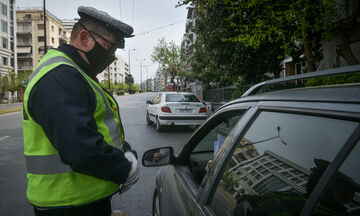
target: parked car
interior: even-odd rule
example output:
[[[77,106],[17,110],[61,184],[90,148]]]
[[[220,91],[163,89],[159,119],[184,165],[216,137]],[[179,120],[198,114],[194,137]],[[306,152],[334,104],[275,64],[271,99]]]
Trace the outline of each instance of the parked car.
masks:
[[[195,95],[191,93],[181,92],[164,92],[162,93],[158,93],[152,100],[148,100],[147,103],[148,104],[146,116],[146,121],[148,125],[155,124],[157,131],[161,131],[164,127],[172,125],[182,125],[199,126],[206,120],[207,116],[207,111],[205,106]]]
[[[178,155],[174,154],[172,147],[152,149],[144,153],[142,160],[143,166],[162,166],[157,175],[153,201],[153,215],[272,215],[360,215],[360,83],[354,84],[281,90],[257,94],[258,90],[271,84],[317,76],[329,73],[337,74],[353,71],[360,71],[360,65],[330,71],[310,73],[262,83],[245,93],[244,97],[230,102],[223,106],[204,122],[194,133]]]

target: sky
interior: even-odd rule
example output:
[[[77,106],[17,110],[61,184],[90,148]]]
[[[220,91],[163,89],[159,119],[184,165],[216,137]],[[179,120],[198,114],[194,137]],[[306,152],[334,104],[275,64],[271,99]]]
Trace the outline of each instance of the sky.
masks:
[[[154,77],[158,67],[157,63],[152,62],[151,55],[160,38],[164,37],[167,42],[173,41],[180,46],[185,30],[187,11],[186,6],[176,7],[178,0],[89,0],[46,0],[46,9],[60,19],[69,19],[78,18],[77,9],[80,6],[91,6],[104,11],[110,15],[130,25],[134,28],[135,37],[131,38],[125,39],[125,46],[124,50],[118,50],[116,54],[123,58],[127,63],[129,60],[129,48],[130,50],[130,67],[131,73],[134,77],[135,83],[140,83],[140,61],[142,64],[142,82],[147,78]],[[43,7],[43,0],[16,0],[16,7]]]

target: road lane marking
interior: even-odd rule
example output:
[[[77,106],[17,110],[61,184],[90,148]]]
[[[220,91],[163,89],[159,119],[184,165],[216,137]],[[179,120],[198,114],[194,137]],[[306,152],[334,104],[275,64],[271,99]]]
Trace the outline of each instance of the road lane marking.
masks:
[[[10,137],[8,136],[3,136],[5,137],[1,137],[0,140],[1,141],[6,139]]]

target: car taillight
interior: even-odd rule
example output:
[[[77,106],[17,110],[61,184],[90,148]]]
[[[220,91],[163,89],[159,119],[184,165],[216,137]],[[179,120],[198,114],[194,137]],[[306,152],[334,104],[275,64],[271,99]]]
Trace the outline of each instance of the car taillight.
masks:
[[[161,107],[161,111],[164,112],[171,113],[171,109],[168,107]]]
[[[199,113],[206,113],[206,107],[201,107],[199,111]]]

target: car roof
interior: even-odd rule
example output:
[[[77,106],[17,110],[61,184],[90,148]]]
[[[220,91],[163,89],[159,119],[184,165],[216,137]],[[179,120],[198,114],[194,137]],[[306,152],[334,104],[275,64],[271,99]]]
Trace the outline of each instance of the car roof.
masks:
[[[241,102],[266,101],[284,101],[317,102],[324,102],[347,103],[351,103],[360,104],[360,82],[355,84],[350,84],[338,85],[315,87],[310,87],[300,88],[281,90],[253,95],[240,98],[230,102],[227,105],[233,104]]]
[[[193,95],[193,93],[189,92],[162,92],[165,94],[189,94]]]

